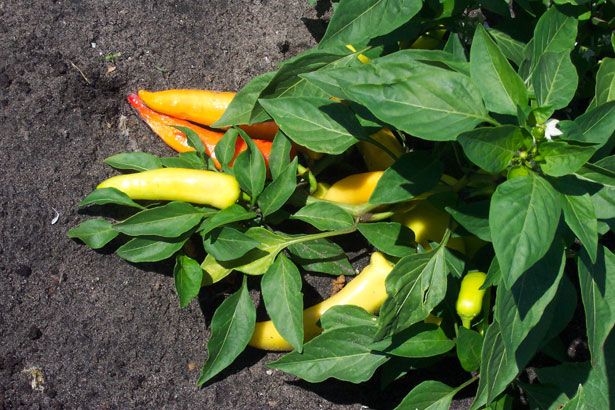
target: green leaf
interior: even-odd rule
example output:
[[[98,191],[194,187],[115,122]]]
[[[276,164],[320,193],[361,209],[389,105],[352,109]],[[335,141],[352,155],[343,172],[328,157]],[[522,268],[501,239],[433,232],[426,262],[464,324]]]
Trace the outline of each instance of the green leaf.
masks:
[[[283,171],[268,185],[265,188],[258,198],[258,203],[264,217],[265,217],[280,209],[288,200],[295,191],[297,184],[297,171],[298,159],[296,156],[293,161],[287,165]]]
[[[247,235],[236,229],[224,226],[220,229],[214,230],[204,239],[203,244],[206,252],[212,255],[218,261],[227,261],[237,259],[243,256],[250,251],[257,247],[259,243]]]
[[[175,288],[179,298],[181,308],[187,307],[194,298],[197,297],[200,291],[203,277],[203,271],[197,261],[185,255],[178,255],[174,269],[174,274]]]
[[[592,262],[595,262],[597,253],[598,241],[598,227],[594,205],[588,193],[581,195],[570,195],[564,194],[562,204],[564,219],[566,223],[584,246]]]
[[[512,61],[519,67],[526,58],[526,44],[514,39],[507,34],[493,28],[486,29],[490,35],[495,41],[500,50],[506,57],[508,59]]]
[[[556,409],[561,410],[561,408],[568,400],[566,395],[557,388],[551,385],[539,384],[540,383],[529,384],[521,382],[519,384],[529,402],[530,408],[555,410]]]
[[[460,39],[459,34],[451,32],[443,49],[443,51],[447,52],[453,55],[456,59],[460,61],[467,62],[467,58],[465,53],[465,49]]]
[[[204,157],[206,154],[205,147],[196,132],[189,128],[184,126],[178,126],[172,125],[172,127],[177,129],[183,133],[184,133],[187,139],[188,144],[195,149],[197,153]]]
[[[142,209],[144,209],[144,207],[130,199],[126,194],[115,188],[101,188],[95,190],[88,195],[79,203],[79,207],[83,207],[93,205],[100,205],[113,204],[132,207]]]
[[[130,236],[156,236],[166,238],[173,238],[178,237],[198,225],[203,218],[209,214],[214,214],[216,211],[199,208],[184,202],[172,202],[158,207],[146,209],[132,216],[121,222],[114,225],[115,230]]]
[[[479,387],[474,401],[471,410],[475,410],[482,407],[487,404],[491,403],[508,385],[513,380],[520,370],[514,360],[514,356],[507,351],[500,332],[500,327],[497,322],[493,322],[488,328],[484,338],[483,346],[481,356]]]
[[[182,248],[188,238],[178,239],[171,241],[164,241],[154,238],[141,237],[132,239],[117,249],[116,254],[123,259],[133,263],[156,262],[169,258]]]
[[[217,261],[212,257],[208,261],[209,255],[202,265],[203,269],[213,277],[218,277],[230,273],[230,271],[235,270],[252,275],[261,275],[265,273],[274,261],[277,255],[287,246],[293,243],[293,238],[289,236],[272,232],[262,227],[254,227],[247,230],[245,234],[259,243],[257,247],[240,258],[229,261]]]
[[[588,162],[576,172],[575,176],[579,177],[582,179],[604,185],[604,187],[615,188],[615,170],[612,166],[610,167],[606,164],[602,163],[602,160],[594,164]]]
[[[228,276],[234,269],[226,268],[218,263],[214,257],[211,254],[207,254],[204,260],[200,265],[203,271],[203,275],[202,286],[208,286],[218,282]]]
[[[372,39],[389,33],[406,23],[422,9],[422,0],[341,0],[328,25],[325,33],[318,47],[322,49],[344,49],[347,44],[351,44],[357,47],[364,46]]]
[[[338,245],[324,238],[307,242],[297,243],[289,246],[288,249],[292,256],[293,261],[299,264],[303,270],[314,272],[324,273],[337,276],[342,275],[352,276],[356,273],[348,260],[343,249]]]
[[[547,307],[556,295],[563,275],[565,263],[565,249],[562,241],[556,240],[551,247],[548,253],[514,283],[511,289],[502,286],[497,288],[494,317],[500,325],[502,339],[509,352],[516,352],[520,345],[525,341],[531,330],[535,328],[541,320]],[[539,346],[532,346],[534,351],[538,350]]]
[[[609,58],[607,57],[602,59],[600,66],[596,75],[595,100],[595,104],[598,106],[611,101],[615,100],[615,58]]]
[[[456,353],[462,368],[468,372],[476,371],[480,366],[482,343],[483,345],[483,337],[477,332],[463,327],[459,327],[456,342]]]
[[[563,141],[548,141],[541,144],[539,148],[539,152],[543,157],[545,162],[540,165],[542,170],[545,174],[558,177],[573,173],[579,170],[592,156],[596,149],[594,146],[585,146],[569,144]]]
[[[105,159],[104,162],[114,168],[124,170],[128,170],[143,171],[162,167],[162,164],[160,160],[157,156],[143,152],[134,152],[130,153],[122,153],[114,155]]]
[[[470,160],[484,170],[491,173],[499,173],[508,167],[512,159],[517,155],[519,150],[522,146],[525,138],[521,128],[509,125],[504,126],[479,128],[473,130],[459,135],[458,141],[462,146],[465,153]]]
[[[273,118],[285,134],[296,143],[317,152],[332,154],[340,154],[357,142],[357,138],[367,138],[349,107],[343,104],[333,102],[325,98],[311,98],[285,97],[276,99],[258,100],[261,104]]]
[[[428,380],[421,383],[412,389],[394,410],[414,410],[418,409],[433,410],[449,410],[452,400],[458,390],[442,383],[437,381]]]
[[[489,214],[489,222],[493,244],[503,276],[506,287],[510,288],[525,271],[546,254],[553,240],[561,212],[560,196],[546,180],[534,174],[528,176],[511,179],[499,185],[492,197]]]
[[[300,272],[295,265],[284,255],[280,253],[275,261],[263,276],[261,283],[261,291],[267,312],[273,323],[276,329],[282,336],[297,352],[302,353],[304,335],[303,324],[303,295],[301,291],[302,284]]]
[[[372,325],[368,326],[362,325],[330,329],[303,345],[303,353],[292,352],[269,364],[269,367],[287,372],[311,383],[321,382],[329,378],[358,383],[369,380],[380,365],[387,361],[387,357],[382,355],[372,353],[369,347],[377,328]]]
[[[241,206],[236,204],[231,205],[231,206],[221,210],[216,213],[210,218],[204,221],[198,229],[199,233],[204,236],[214,229],[224,225],[251,219],[256,218],[256,213],[247,210]]]
[[[283,132],[278,131],[273,141],[269,158],[269,169],[273,180],[277,179],[283,171],[289,164],[291,160],[291,156],[292,144]]]
[[[376,325],[377,318],[369,313],[361,307],[354,305],[336,305],[326,310],[326,314],[321,317],[320,324],[325,331],[346,327],[354,327],[361,326],[372,327]]]
[[[531,48],[533,65],[536,65],[542,55],[549,52],[556,53],[566,52],[573,49],[577,35],[577,21],[575,18],[566,16],[555,7],[550,7],[540,18],[537,23],[534,32],[534,36]]]
[[[478,201],[479,202],[465,203],[461,202],[454,207],[445,207],[446,211],[464,228],[469,232],[484,241],[491,242],[491,234],[489,226],[489,209],[490,203],[488,200]]]
[[[208,357],[203,367],[197,384],[201,386],[223,370],[234,361],[237,356],[244,350],[252,336],[256,320],[256,310],[249,294],[246,277],[244,277],[241,289],[227,298],[216,310],[211,321],[211,334],[208,344]]]
[[[430,190],[436,186],[441,176],[444,167],[441,161],[436,157],[420,151],[416,151],[402,155],[391,167],[385,170],[369,200],[370,204],[387,204],[405,201],[415,198],[417,196]]]
[[[577,392],[571,400],[566,403],[562,408],[562,410],[583,410],[586,408],[585,403],[586,402],[585,393],[583,389],[583,386],[579,384]]]
[[[379,119],[403,131],[423,139],[439,141],[453,140],[461,133],[472,129],[482,122],[491,121],[484,106],[479,91],[470,79],[465,75],[429,65],[419,63],[411,65],[392,62],[391,64],[371,64],[363,66],[361,71],[354,72],[353,76],[339,80],[349,98],[363,105]]]
[[[70,229],[67,234],[69,238],[75,238],[80,240],[92,249],[99,249],[103,247],[116,237],[119,233],[113,229],[113,225],[107,220],[97,218],[84,221],[76,227]]]
[[[395,222],[375,222],[371,223],[362,223],[357,226],[360,233],[376,248],[382,252],[397,257],[403,257],[415,252],[413,241],[414,235],[412,231],[405,226]]]
[[[255,77],[238,92],[224,112],[221,118],[211,126],[219,128],[229,126],[243,124],[249,124],[253,123],[253,114],[254,108],[262,92],[270,83],[276,74],[276,72],[269,72]],[[216,150],[216,157],[222,162],[221,158]]]
[[[227,130],[222,138],[216,145],[214,149],[214,153],[216,158],[220,163],[224,171],[228,172],[229,166],[234,160],[237,148],[237,138],[239,137],[239,133],[236,128],[232,128]]]
[[[546,385],[550,385],[555,386],[567,396],[570,397],[574,396],[577,390],[578,385],[585,382],[591,370],[591,366],[589,362],[565,362],[555,366],[536,368],[536,374],[540,382]]]
[[[538,104],[542,107],[549,107],[554,110],[566,107],[573,98],[577,88],[578,82],[578,77],[576,69],[571,60],[569,51],[556,53],[548,52],[543,54],[538,61],[531,80]]]
[[[486,106],[489,111],[505,114],[516,115],[518,106],[525,107],[528,101],[527,91],[522,79],[515,71],[495,43],[489,36],[482,25],[478,25],[475,32],[470,53],[470,65],[471,77],[478,86]]]
[[[315,202],[305,206],[295,213],[291,218],[301,220],[312,225],[322,231],[344,229],[352,227],[354,224],[354,219],[347,211],[331,203],[325,202]]]
[[[189,152],[179,153],[177,156],[160,158],[161,166],[169,168],[178,168],[201,169],[206,169],[206,164],[202,158],[194,151]]]
[[[240,153],[237,157],[233,166],[234,174],[242,189],[252,197],[252,201],[255,201],[264,188],[266,179],[266,167],[263,155],[250,137],[240,131],[241,134],[248,147],[248,149]]]
[[[379,319],[379,329],[376,339],[380,340],[387,336],[392,335],[426,318],[437,304],[441,302],[446,294],[448,266],[447,267],[445,248],[441,247],[435,251],[427,253],[409,255],[400,260],[386,278],[385,283],[388,297],[381,308]]]
[[[585,315],[588,343],[592,358],[592,362],[594,366],[602,355],[603,346],[608,336],[615,324],[615,274],[615,254],[605,247],[601,246],[598,250],[598,255],[595,263],[592,263],[586,252],[581,250],[581,256],[578,262],[579,280]]]
[[[560,122],[560,128],[564,133],[563,138],[580,142],[594,144],[598,144],[599,147],[605,144],[612,137],[615,127],[615,101],[612,101],[598,106],[576,118],[573,122]]]
[[[434,324],[418,323],[402,331],[393,336],[391,340],[383,340],[372,345],[372,349],[391,355],[412,358],[422,358],[436,356],[448,352],[455,346],[455,342],[449,339],[441,328]]]

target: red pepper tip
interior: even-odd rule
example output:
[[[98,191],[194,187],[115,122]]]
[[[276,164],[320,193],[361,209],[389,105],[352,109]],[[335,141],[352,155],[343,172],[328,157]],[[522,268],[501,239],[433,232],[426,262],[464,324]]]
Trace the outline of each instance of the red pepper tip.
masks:
[[[128,102],[135,108],[139,108],[143,106],[144,105],[143,102],[139,96],[135,93],[130,93],[127,97]]]

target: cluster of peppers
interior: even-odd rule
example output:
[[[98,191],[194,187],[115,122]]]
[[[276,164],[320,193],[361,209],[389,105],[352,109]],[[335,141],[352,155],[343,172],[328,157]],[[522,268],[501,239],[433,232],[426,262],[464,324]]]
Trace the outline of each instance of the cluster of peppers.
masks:
[[[216,160],[214,149],[224,135],[224,130],[215,130],[210,128],[223,114],[233,98],[235,93],[200,90],[171,90],[154,92],[143,91],[128,96],[128,101],[152,130],[169,146],[179,153],[194,150],[182,128],[192,130],[202,142],[205,152],[220,170],[220,163]],[[97,188],[116,188],[133,199],[181,201],[208,205],[222,209],[233,205],[241,196],[240,186],[234,176],[221,172],[176,168],[163,168],[138,173],[115,176],[102,182]],[[368,166],[369,172],[352,175],[332,184],[318,183],[312,195],[313,199],[328,201],[344,206],[356,206],[367,203],[385,169],[393,164],[394,158],[384,152],[380,146],[397,155],[401,155],[405,150],[390,130],[382,129],[370,137],[378,143],[360,142],[358,147]],[[376,313],[387,297],[385,279],[394,266],[380,252],[373,252],[369,263],[359,275],[334,296],[304,311],[304,332],[306,341],[322,332],[317,322],[325,311],[336,305],[351,304],[359,306],[371,313]],[[428,249],[430,241],[442,241],[451,216],[426,201],[416,201],[412,208],[393,214],[391,218],[414,231],[416,243]],[[481,312],[485,291],[482,287],[487,276],[481,272],[470,272],[463,278],[456,305],[456,309],[464,327],[469,328],[473,319]],[[257,323],[250,345],[262,349],[278,351],[292,350],[291,346],[278,332],[271,321]],[[278,131],[276,124],[272,121],[240,127],[250,136],[268,164],[273,139]],[[465,254],[466,246],[462,238],[451,238],[446,245]],[[235,157],[248,148],[245,141],[238,137],[235,148]],[[296,150],[309,156],[313,154],[297,146]],[[444,182],[454,185],[454,179],[446,176]],[[440,323],[437,317],[429,317],[426,321]]]

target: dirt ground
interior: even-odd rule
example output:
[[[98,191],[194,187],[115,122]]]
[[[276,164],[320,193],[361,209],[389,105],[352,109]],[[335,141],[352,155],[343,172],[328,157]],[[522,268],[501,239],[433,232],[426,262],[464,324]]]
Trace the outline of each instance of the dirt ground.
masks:
[[[0,283],[0,408],[44,408],[123,409],[134,408],[299,409],[392,408],[418,380],[414,375],[381,392],[376,383],[355,386],[331,381],[312,386],[264,366],[277,356],[249,350],[215,382],[202,390],[195,386],[199,370],[206,356],[208,294],[202,295],[203,309],[196,302],[184,310],[179,309],[170,270],[131,266],[110,253],[95,252],[67,238],[66,232],[87,216],[79,212],[76,203],[112,172],[101,160],[124,150],[171,154],[130,110],[124,96],[137,89],[194,88],[236,90],[254,76],[274,68],[276,63],[311,46],[326,24],[305,0],[118,1],[76,0],[46,1],[0,0]],[[328,279],[315,282],[318,290],[327,293]],[[461,408],[467,407],[467,399],[456,404]]]

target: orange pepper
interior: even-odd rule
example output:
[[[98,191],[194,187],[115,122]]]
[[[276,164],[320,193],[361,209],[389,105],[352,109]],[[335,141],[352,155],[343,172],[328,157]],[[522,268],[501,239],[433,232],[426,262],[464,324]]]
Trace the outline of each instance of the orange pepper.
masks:
[[[173,126],[180,126],[189,128],[197,134],[201,140],[205,148],[205,153],[214,160],[215,166],[220,169],[220,164],[215,157],[215,146],[222,138],[224,134],[220,132],[212,131],[196,125],[190,122],[159,113],[147,107],[143,102],[141,98],[135,94],[130,94],[127,98],[132,107],[138,112],[140,116],[148,125],[165,143],[178,152],[189,152],[195,149],[188,144],[186,135]],[[264,158],[267,166],[273,142],[266,140],[252,139]],[[242,138],[237,138],[234,158],[229,165],[232,166],[234,160],[239,154],[247,149],[247,145]]]
[[[157,112],[177,118],[191,121],[208,126],[216,122],[223,114],[236,94],[235,92],[223,92],[206,90],[186,89],[171,89],[162,91],[154,92],[143,90],[138,91],[139,96],[147,106]],[[250,136],[265,139],[273,139],[278,131],[277,125],[271,121],[261,123],[241,126]]]

